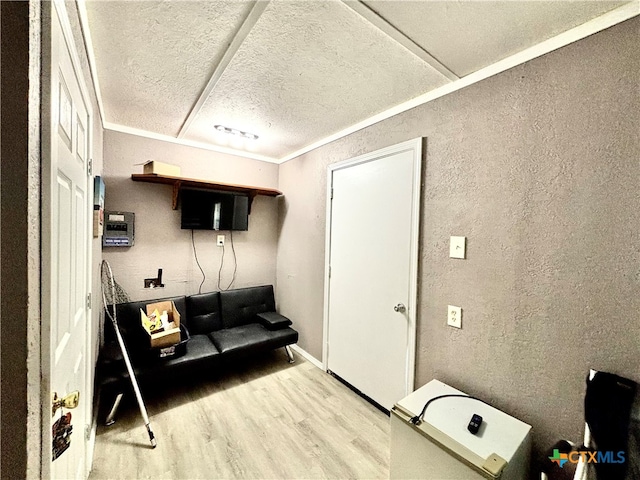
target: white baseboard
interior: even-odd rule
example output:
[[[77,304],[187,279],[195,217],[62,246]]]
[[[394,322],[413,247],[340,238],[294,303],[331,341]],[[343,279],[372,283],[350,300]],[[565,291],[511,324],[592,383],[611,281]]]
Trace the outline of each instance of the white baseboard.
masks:
[[[291,347],[294,351],[303,357],[308,361],[317,367],[323,370],[324,370],[323,366],[321,361],[317,359],[300,347],[296,344],[292,344]]]

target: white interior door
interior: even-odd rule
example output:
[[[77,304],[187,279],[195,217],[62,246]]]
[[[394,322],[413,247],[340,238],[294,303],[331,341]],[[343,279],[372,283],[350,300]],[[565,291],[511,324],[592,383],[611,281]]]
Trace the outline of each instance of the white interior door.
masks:
[[[375,152],[329,168],[329,182],[328,261],[325,338],[326,342],[326,367],[386,409],[390,409],[395,403],[413,390],[415,339],[418,226],[420,193],[421,143],[419,139]]]
[[[51,416],[51,426],[64,414],[71,413],[70,447],[51,463],[51,477],[56,478],[86,478],[86,434],[89,418],[91,401],[86,383],[87,353],[87,332],[90,313],[87,297],[90,291],[89,274],[90,239],[89,234],[89,211],[92,199],[88,165],[90,117],[72,63],[70,49],[65,40],[56,8],[52,8],[51,35],[51,80],[50,169],[47,176],[49,186],[43,185],[43,217],[49,224],[43,230],[43,260],[46,264],[45,295],[43,302],[47,302],[50,315],[50,377],[51,393],[63,397],[74,391],[80,391],[80,403],[76,409],[60,409]],[[44,455],[51,455],[51,449],[45,447]]]

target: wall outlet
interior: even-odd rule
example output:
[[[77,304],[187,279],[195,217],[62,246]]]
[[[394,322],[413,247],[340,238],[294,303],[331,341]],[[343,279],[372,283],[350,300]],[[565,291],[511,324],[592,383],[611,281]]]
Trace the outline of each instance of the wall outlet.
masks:
[[[224,246],[225,242],[225,235],[217,235],[217,241],[216,245],[220,247]]]
[[[461,328],[461,320],[462,312],[461,307],[453,306],[448,304],[448,310],[447,325],[457,328]]]

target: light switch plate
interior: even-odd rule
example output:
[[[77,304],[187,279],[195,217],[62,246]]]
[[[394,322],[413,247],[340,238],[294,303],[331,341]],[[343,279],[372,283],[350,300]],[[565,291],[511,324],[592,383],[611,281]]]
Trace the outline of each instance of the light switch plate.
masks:
[[[448,304],[448,308],[447,325],[457,328],[461,328],[461,318],[462,314],[461,307],[453,306]]]
[[[450,258],[457,258],[464,259],[466,252],[466,237],[462,236],[450,236]]]

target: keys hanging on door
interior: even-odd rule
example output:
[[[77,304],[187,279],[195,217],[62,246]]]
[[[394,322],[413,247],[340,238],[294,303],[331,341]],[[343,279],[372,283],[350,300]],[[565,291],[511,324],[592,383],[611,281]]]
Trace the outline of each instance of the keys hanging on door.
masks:
[[[71,436],[73,429],[71,423],[72,413],[65,413],[53,424],[52,431],[52,461],[54,461],[64,452],[69,448],[71,440]]]
[[[71,413],[62,413],[61,417],[52,425],[52,461],[54,461],[69,448],[71,440],[71,435],[73,431],[73,426],[71,422],[72,417]],[[60,399],[55,392],[53,395],[52,402],[52,415],[55,415],[56,411],[63,408],[72,409],[77,407],[79,403],[79,392],[75,391],[70,394]]]

